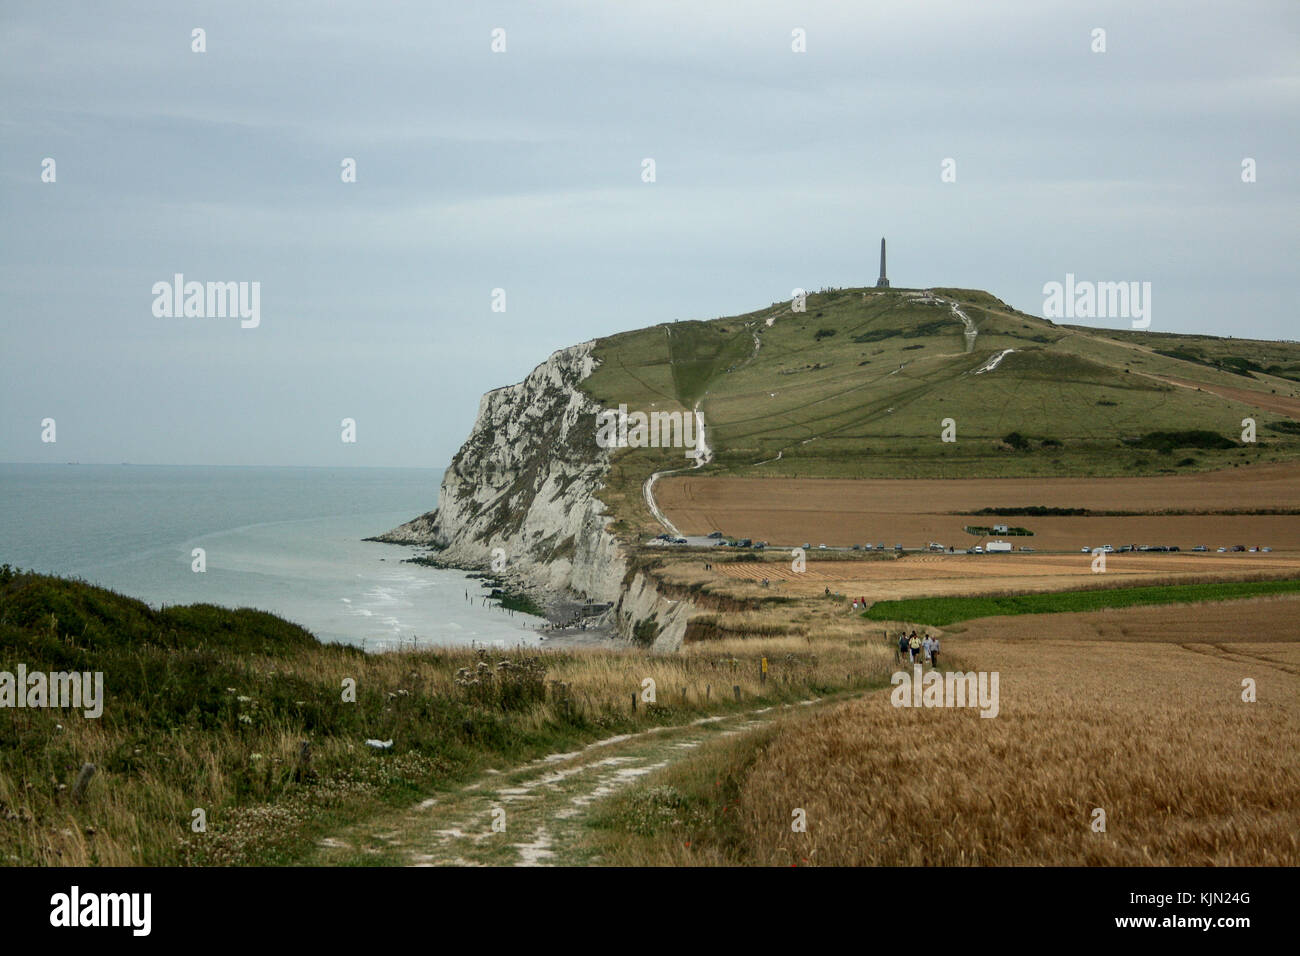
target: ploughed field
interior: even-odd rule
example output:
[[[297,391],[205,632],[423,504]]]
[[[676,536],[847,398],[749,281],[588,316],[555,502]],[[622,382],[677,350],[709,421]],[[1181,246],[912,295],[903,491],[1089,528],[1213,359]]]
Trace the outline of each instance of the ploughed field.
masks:
[[[664,477],[654,487],[658,506],[683,533],[694,535],[716,531],[782,546],[809,544],[842,547],[866,543],[918,548],[932,541],[963,550],[994,537],[1039,551],[1075,551],[1107,545],[1177,545],[1185,552],[1200,544],[1214,549],[1242,545],[1300,552],[1300,514],[1232,514],[1239,511],[1300,510],[1300,467],[1289,464],[1268,464],[1210,473],[1132,478],[857,479],[753,479],[685,475]],[[1032,536],[970,535],[965,527],[990,527],[996,524],[1025,528]],[[1010,509],[1089,509],[1090,515],[1016,515]],[[1008,509],[1008,513],[975,514],[988,509]],[[1169,560],[1178,556],[1160,553],[1155,558]]]
[[[1107,554],[1104,574],[1092,571],[1093,555],[1032,554],[988,555],[910,554],[894,560],[852,561],[818,561],[811,554],[803,572],[794,572],[791,561],[713,563],[712,570],[703,573],[705,580],[755,584],[766,578],[776,593],[799,596],[820,595],[828,586],[832,592],[878,601],[938,595],[973,595],[1071,590],[1080,588],[1134,586],[1162,583],[1187,583],[1205,580],[1225,581],[1300,576],[1300,552],[1277,554]],[[687,582],[701,579],[697,568],[688,565],[675,568],[665,575],[668,580]]]

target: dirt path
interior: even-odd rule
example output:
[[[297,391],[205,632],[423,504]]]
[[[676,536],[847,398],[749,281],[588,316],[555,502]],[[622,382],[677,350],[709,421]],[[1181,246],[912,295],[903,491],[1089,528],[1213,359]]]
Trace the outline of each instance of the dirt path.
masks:
[[[490,770],[476,781],[403,810],[379,816],[321,841],[312,865],[498,865],[511,866],[596,864],[582,838],[586,816],[593,804],[693,751],[708,740],[749,731],[798,708],[823,702],[816,700],[697,719],[687,724],[654,728],[637,734],[610,737],[571,753],[554,754],[507,772]]]

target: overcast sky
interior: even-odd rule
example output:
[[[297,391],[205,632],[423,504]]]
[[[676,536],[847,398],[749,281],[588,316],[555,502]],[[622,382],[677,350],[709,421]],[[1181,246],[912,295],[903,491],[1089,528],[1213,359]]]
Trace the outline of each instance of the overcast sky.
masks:
[[[675,0],[456,2],[0,2],[0,461],[444,466],[468,433],[483,391],[518,381],[557,347],[663,321],[744,313],[805,289],[874,283],[880,236],[888,236],[893,285],[978,287],[1041,316],[1047,281],[1150,281],[1152,330],[1297,339],[1300,2],[1272,2],[795,2]],[[260,282],[260,326],[242,329],[239,318],[155,317],[153,285],[184,280]],[[357,443],[341,442],[341,419],[357,420]],[[56,419],[57,443],[41,442],[44,418]],[[356,159],[357,182],[342,182],[343,159]],[[506,312],[492,311],[494,288],[506,289]],[[206,31],[206,53],[192,51],[194,28]],[[1241,181],[1245,158],[1255,160],[1257,182]],[[655,182],[643,182],[643,159],[655,160]],[[806,32],[806,53],[792,50],[794,30]],[[956,182],[940,179],[947,158],[955,160]],[[54,159],[55,182],[42,182],[44,159]],[[505,52],[492,52],[495,28],[504,29]],[[1105,29],[1105,53],[1094,52],[1094,29]]]

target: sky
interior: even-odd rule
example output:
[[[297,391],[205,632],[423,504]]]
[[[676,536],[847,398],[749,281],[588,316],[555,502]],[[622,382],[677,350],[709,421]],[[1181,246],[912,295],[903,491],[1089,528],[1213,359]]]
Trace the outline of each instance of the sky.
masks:
[[[444,467],[469,432],[483,392],[519,381],[557,348],[660,322],[746,313],[805,290],[874,284],[882,235],[894,286],[983,288],[1023,311],[1044,315],[1044,284],[1077,280],[1150,282],[1150,330],[1296,339],[1296,261],[1300,248],[1300,3],[1281,2],[1027,2],[939,0],[858,3],[683,0],[407,2],[0,2],[0,462]],[[257,318],[165,315],[154,287],[182,281],[258,283]],[[1096,317],[1081,324],[1130,328],[1126,318]],[[355,442],[344,441],[343,419],[355,421]]]

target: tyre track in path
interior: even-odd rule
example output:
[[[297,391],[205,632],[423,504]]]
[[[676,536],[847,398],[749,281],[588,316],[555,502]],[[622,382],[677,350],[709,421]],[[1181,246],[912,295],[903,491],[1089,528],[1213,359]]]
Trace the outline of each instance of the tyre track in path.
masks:
[[[754,730],[781,716],[818,705],[849,700],[861,691],[707,717],[599,740],[571,753],[552,754],[508,771],[489,770],[474,781],[401,810],[386,812],[320,841],[310,865],[484,866],[530,866],[599,864],[583,838],[588,814],[596,803],[689,755],[707,741]]]

